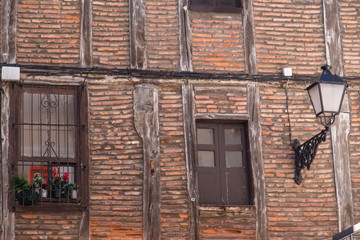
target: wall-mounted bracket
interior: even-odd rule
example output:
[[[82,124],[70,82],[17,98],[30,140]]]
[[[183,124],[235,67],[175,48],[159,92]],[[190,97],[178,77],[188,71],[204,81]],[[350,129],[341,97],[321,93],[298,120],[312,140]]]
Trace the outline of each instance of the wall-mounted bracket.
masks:
[[[326,136],[329,130],[329,126],[325,126],[325,129],[313,137],[302,144],[300,146],[300,143],[298,139],[294,140],[292,145],[293,149],[295,152],[295,182],[299,185],[303,182],[303,178],[301,174],[301,170],[305,168],[306,167],[308,171],[312,162],[315,157],[318,147],[319,146],[321,142],[325,142],[326,140]]]

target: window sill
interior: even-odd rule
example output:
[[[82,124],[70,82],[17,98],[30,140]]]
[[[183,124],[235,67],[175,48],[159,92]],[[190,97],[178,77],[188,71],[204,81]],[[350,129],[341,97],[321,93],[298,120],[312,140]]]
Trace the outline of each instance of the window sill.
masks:
[[[61,202],[54,202],[44,201],[42,202],[38,202],[37,204],[29,206],[24,206],[20,204],[17,202],[15,207],[13,208],[14,212],[52,212],[56,213],[63,212],[81,212],[86,210],[87,208],[86,206],[79,203],[73,202],[75,203],[69,202],[65,202],[67,203]]]

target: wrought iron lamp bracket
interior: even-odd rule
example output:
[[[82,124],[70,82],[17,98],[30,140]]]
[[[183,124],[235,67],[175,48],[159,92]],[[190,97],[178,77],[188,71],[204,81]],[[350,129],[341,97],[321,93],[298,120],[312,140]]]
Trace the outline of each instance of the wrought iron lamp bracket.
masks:
[[[318,147],[319,146],[321,142],[325,142],[326,140],[326,136],[329,131],[330,127],[329,125],[326,125],[324,129],[319,133],[313,137],[302,144],[301,145],[298,139],[294,140],[292,145],[293,149],[295,152],[295,182],[299,185],[302,183],[303,179],[301,172],[301,170],[305,168],[306,167],[308,171],[312,162],[315,157]]]

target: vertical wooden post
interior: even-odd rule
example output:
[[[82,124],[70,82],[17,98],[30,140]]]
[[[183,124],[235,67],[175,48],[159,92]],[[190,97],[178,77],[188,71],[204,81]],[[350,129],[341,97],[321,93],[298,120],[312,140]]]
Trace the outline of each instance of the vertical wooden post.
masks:
[[[9,154],[9,138],[10,104],[10,99],[9,97],[10,93],[9,84],[5,84],[7,85],[2,86],[1,93],[1,108],[1,147],[1,171],[2,179],[0,191],[0,215],[1,213],[0,220],[1,218],[0,227],[0,239],[12,240],[15,239],[15,214],[9,210],[10,203],[9,202],[9,184],[10,178],[8,168],[10,166],[10,162],[8,158]]]
[[[347,94],[344,98],[342,109],[334,124],[331,126],[331,136],[333,155],[335,182],[338,210],[338,218],[339,232],[354,225],[354,214],[352,194],[352,189],[350,171],[348,135],[350,131],[350,115],[349,108],[348,97]],[[338,1],[336,0],[323,0],[324,31],[326,55],[327,64],[332,67],[332,73],[342,76],[343,74],[343,67],[341,41],[339,18]]]
[[[146,49],[145,36],[145,7],[146,5],[145,0],[130,0],[129,3],[130,12],[129,16],[130,28],[130,60],[131,68],[142,69],[146,69],[147,67]]]
[[[334,123],[331,128],[331,138],[333,155],[335,182],[337,200],[338,210],[338,219],[339,231],[342,231],[354,225],[354,212],[352,192],[351,175],[350,170],[349,147],[349,141],[348,136],[350,132],[350,111],[348,97],[349,96],[345,95],[341,112]]]
[[[195,164],[194,147],[195,121],[194,117],[193,96],[193,88],[191,84],[182,85],[183,118],[184,124],[185,155],[185,158],[187,170],[187,177],[188,181],[187,186],[189,195],[190,207],[190,233],[191,239],[195,240],[199,239],[198,232],[198,219],[196,207],[197,206],[196,187],[197,186],[196,182],[195,171],[196,169]]]
[[[248,86],[249,129],[249,133],[251,157],[251,164],[252,162],[255,196],[256,218],[256,233],[257,231],[256,240],[267,240],[267,218],[265,184],[264,166],[262,154],[262,139],[261,135],[260,112],[260,99],[259,90],[256,85],[253,84]]]
[[[256,50],[255,43],[255,30],[253,12],[252,0],[244,0],[243,2],[242,0],[243,8],[243,16],[244,38],[244,45],[245,67],[245,72],[249,74],[257,74]]]
[[[81,67],[91,67],[92,65],[92,17],[91,4],[91,0],[81,0],[81,11],[80,42],[80,63]]]
[[[343,68],[342,53],[340,33],[339,15],[338,8],[338,0],[323,0],[323,7],[324,27],[325,47],[327,64],[332,67],[332,73],[342,76],[343,74]]]
[[[179,0],[178,4],[179,24],[179,37],[180,59],[180,70],[183,71],[193,71],[191,59],[190,44],[190,28],[188,10],[188,0]]]
[[[1,23],[2,23],[1,28],[2,39],[1,50],[1,63],[16,64],[16,41],[17,7],[17,1],[9,0],[2,0]]]
[[[143,240],[155,240],[160,239],[160,158],[159,135],[158,104],[158,90],[152,86],[138,85],[133,92],[134,121],[136,130],[142,139],[143,143],[144,168],[143,173],[144,173],[143,180]]]

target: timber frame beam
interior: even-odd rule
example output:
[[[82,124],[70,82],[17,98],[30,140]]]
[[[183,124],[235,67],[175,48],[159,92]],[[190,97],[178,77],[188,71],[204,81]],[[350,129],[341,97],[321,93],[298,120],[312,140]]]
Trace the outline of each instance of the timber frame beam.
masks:
[[[160,239],[160,161],[159,130],[158,107],[158,90],[154,86],[148,85],[137,85],[133,91],[134,105],[133,104],[134,112],[134,122],[136,130],[143,141],[143,154],[144,162],[143,173],[144,177],[143,184],[143,239],[146,240]]]
[[[342,231],[354,224],[354,213],[350,167],[349,148],[349,141],[348,136],[350,132],[350,110],[348,96],[345,94],[342,108],[337,120],[331,127],[331,139],[332,143],[335,183],[338,211],[338,221],[339,231]],[[331,66],[335,75],[343,76],[344,70],[342,56],[340,24],[339,21],[339,9],[337,0],[323,0],[324,35],[325,39],[325,47],[327,64]]]

